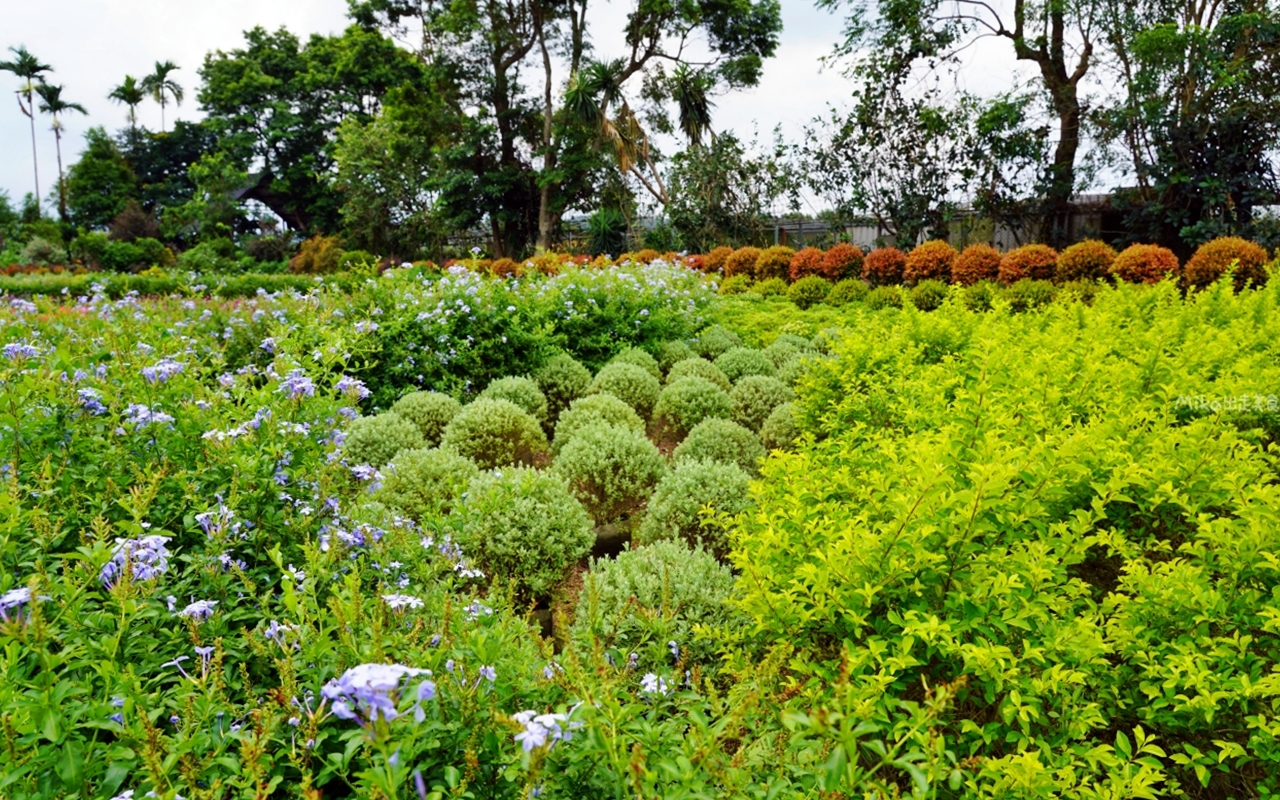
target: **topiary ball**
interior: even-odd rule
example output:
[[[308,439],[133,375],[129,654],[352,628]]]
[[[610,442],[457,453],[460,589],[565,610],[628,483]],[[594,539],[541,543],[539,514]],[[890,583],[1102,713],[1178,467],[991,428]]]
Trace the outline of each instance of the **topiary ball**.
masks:
[[[821,277],[811,275],[800,279],[789,288],[788,295],[789,299],[800,309],[804,310],[825,301],[832,288],[830,283]]]
[[[611,394],[627,403],[645,420],[650,416],[660,390],[660,384],[657,378],[643,368],[629,363],[611,363],[602,368],[593,381],[588,390],[589,395],[605,392]]]
[[[760,433],[762,443],[768,451],[779,450],[792,451],[800,435],[800,430],[795,417],[795,405],[791,401],[779,405],[772,411],[762,426]]]
[[[594,423],[601,422],[622,427],[642,435],[645,430],[645,423],[632,407],[611,394],[601,393],[584,397],[574,401],[560,416],[555,427],[552,449],[557,453],[566,445],[577,432]]]
[[[712,249],[706,256],[703,263],[704,271],[709,272],[724,272],[726,261],[734,252],[733,248],[725,246],[719,246]]]
[[[675,463],[692,460],[709,460],[738,465],[752,474],[757,473],[759,461],[767,454],[756,434],[739,424],[725,419],[709,418],[694,427],[673,453]]]
[[[346,432],[342,447],[344,461],[351,466],[366,465],[380,468],[393,459],[399,451],[425,447],[426,443],[418,427],[395,412],[385,412],[371,417],[361,417],[353,421]]]
[[[636,671],[652,671],[681,660],[688,666],[697,664],[709,667],[719,662],[716,644],[694,638],[694,626],[720,628],[741,624],[742,618],[728,603],[734,588],[734,575],[710,553],[679,540],[663,540],[620,553],[616,558],[593,561],[577,604],[569,636],[571,646],[584,659],[600,648],[637,654]],[[672,653],[669,642],[677,642],[679,658]]]
[[[781,344],[788,345],[795,348],[801,352],[816,352],[817,350],[812,339],[796,334],[788,333],[784,333],[777,336],[774,340],[773,344]]]
[[[381,487],[374,498],[388,507],[395,508],[417,521],[436,513],[448,513],[466,489],[469,482],[481,473],[474,462],[448,447],[440,448],[403,450],[384,467]]]
[[[682,341],[667,341],[658,345],[655,354],[660,368],[665,374],[678,362],[698,356],[688,344]]]
[[[776,378],[757,375],[743,377],[734,387],[730,395],[733,408],[733,420],[751,431],[759,432],[764,423],[776,407],[794,399],[794,394],[788,385]]]
[[[755,264],[761,253],[760,249],[748,246],[737,249],[725,259],[723,271],[726,277],[738,275],[754,275]]]
[[[912,286],[926,280],[949,282],[955,262],[959,254],[951,244],[942,240],[929,240],[912,249],[905,259],[903,277],[905,283]]]
[[[865,255],[859,247],[846,243],[838,243],[827,250],[824,255],[821,270],[821,276],[831,281],[837,282],[849,279],[861,279]]]
[[[813,361],[811,358],[796,358],[782,365],[777,372],[776,378],[789,386],[795,386],[803,376]]]
[[[761,251],[756,261],[753,273],[758,280],[765,280],[776,278],[786,281],[789,274],[791,262],[795,255],[795,251],[791,248],[783,245],[775,245]]]
[[[828,294],[825,302],[829,305],[836,307],[844,306],[852,302],[863,301],[871,288],[860,278],[843,279],[835,285]]]
[[[727,531],[715,523],[704,525],[702,511],[707,506],[713,511],[733,515],[745,511],[750,505],[749,489],[750,477],[742,468],[731,462],[695,459],[678,462],[670,473],[659,482],[649,502],[646,515],[633,538],[634,543],[644,545],[659,541],[680,540],[692,546],[702,546],[722,558],[729,550]]]
[[[563,579],[570,567],[589,553],[595,541],[590,517],[559,475],[527,468],[515,468],[496,473],[483,473],[469,484],[467,502],[454,512],[460,516],[459,544],[466,556],[489,577],[513,583],[517,604],[546,597]]]
[[[1180,266],[1176,255],[1169,249],[1154,244],[1135,244],[1128,247],[1117,256],[1111,267],[1111,274],[1119,281],[1135,283],[1157,283],[1170,274],[1178,276]]]
[[[718,294],[725,296],[738,295],[748,293],[752,288],[754,283],[753,278],[749,275],[739,274],[725,278],[721,283],[718,290]]]
[[[733,416],[733,405],[727,392],[715,383],[702,377],[691,376],[676,379],[662,390],[654,410],[654,422],[662,438],[677,441],[682,440],[699,422],[712,417],[727,419]]]
[[[792,360],[800,357],[804,351],[791,341],[780,338],[761,351],[773,363],[776,368],[780,368]],[[807,340],[800,339],[807,344]]]
[[[612,358],[609,363],[624,363],[633,364],[644,369],[660,381],[662,377],[662,371],[658,362],[651,354],[644,350],[636,347],[630,347],[621,351]]]
[[[1239,237],[1221,237],[1200,245],[1183,269],[1185,283],[1192,288],[1204,288],[1210,286],[1233,268],[1235,284],[1238,289],[1251,285],[1263,285],[1267,279],[1266,265],[1268,261],[1267,252],[1259,245]]]
[[[1055,276],[1058,282],[1063,283],[1074,281],[1092,281],[1107,277],[1118,254],[1114,248],[1099,240],[1087,239],[1070,246],[1061,252],[1058,259]]]
[[[806,277],[814,275],[822,276],[823,272],[823,260],[825,255],[823,251],[815,247],[805,247],[795,253],[791,261],[789,269],[789,277],[794,282]]]
[[[444,429],[462,407],[453,397],[441,393],[424,391],[411,393],[403,396],[392,405],[390,410],[414,424],[420,431],[427,446],[433,447],[439,444]]]
[[[642,508],[666,469],[665,461],[653,443],[634,430],[597,421],[577,431],[558,453],[553,464],[553,470],[562,478],[598,525],[605,525]]]
[[[667,380],[668,385],[686,377],[698,377],[709,381],[719,387],[727,393],[732,387],[732,383],[724,373],[711,362],[703,358],[694,356],[695,358],[685,359],[673,365],[668,373]]]
[[[758,294],[762,297],[781,296],[785,296],[789,288],[785,280],[781,278],[769,278],[754,285],[752,291]]]
[[[871,286],[895,286],[902,283],[906,257],[903,252],[894,247],[885,247],[875,249],[864,258],[862,270],[862,276]]]
[[[541,426],[547,423],[549,411],[547,398],[534,380],[523,377],[505,377],[493,381],[479,394],[478,398],[507,400],[513,403],[535,418]]]
[[[509,400],[490,398],[480,398],[465,406],[446,428],[441,442],[474,461],[481,469],[491,469],[516,464],[532,465],[543,458],[547,450],[547,442],[541,426],[534,417]]]
[[[902,290],[896,286],[879,286],[868,293],[864,300],[865,305],[872,310],[879,310],[889,308],[900,308],[904,305]]]
[[[914,307],[923,311],[931,311],[940,307],[945,300],[948,293],[947,285],[941,281],[932,279],[921,281],[909,291],[909,299]]]
[[[984,281],[993,281],[997,279],[1002,258],[1000,251],[990,245],[980,243],[970,245],[960,252],[953,265],[951,276],[952,282],[968,286]]]
[[[776,373],[776,369],[768,357],[758,350],[742,347],[735,347],[722,355],[715,360],[714,365],[733,383],[748,375],[759,375],[772,376]]]
[[[713,360],[725,352],[742,344],[741,340],[736,334],[720,325],[713,325],[703,330],[691,344],[695,352],[701,357]]]
[[[1021,280],[1029,279],[1038,280],[1050,280],[1055,276],[1058,253],[1053,248],[1043,244],[1028,244],[1006,252],[1001,260],[997,277],[1002,284],[1009,285]]]
[[[1004,288],[1003,293],[1004,297],[1012,311],[1019,312],[1027,311],[1039,308],[1050,303],[1056,295],[1057,287],[1049,281],[1033,280],[1028,279],[1017,282],[1010,286]]]
[[[569,355],[564,353],[551,357],[535,375],[535,380],[546,398],[548,407],[548,418],[552,423],[575,400],[585,395],[591,383],[592,375],[583,365]]]

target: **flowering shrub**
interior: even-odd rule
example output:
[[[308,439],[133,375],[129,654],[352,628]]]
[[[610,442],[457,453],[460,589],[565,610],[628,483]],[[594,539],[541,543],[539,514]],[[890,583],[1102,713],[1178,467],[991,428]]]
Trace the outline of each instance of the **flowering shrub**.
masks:
[[[530,415],[541,424],[545,425],[548,419],[548,400],[534,380],[522,377],[506,377],[490,382],[478,397],[481,398],[506,400],[516,405]]]
[[[535,375],[535,379],[548,404],[548,419],[553,423],[572,402],[585,395],[592,379],[591,373],[580,363],[570,355],[563,353],[551,357]]]
[[[766,453],[756,434],[739,424],[726,419],[708,418],[697,424],[673,453],[675,463],[694,460],[708,460],[736,464],[754,475],[760,462]]]
[[[346,431],[342,452],[345,461],[351,466],[368,465],[376,468],[386,465],[399,451],[423,447],[425,442],[421,432],[413,423],[393,412],[387,412],[370,417],[362,417],[354,421]]]
[[[805,247],[795,253],[789,266],[789,278],[793,282],[812,275],[823,276],[823,261],[825,254],[821,249],[814,247]]]
[[[1055,277],[1061,283],[1080,280],[1091,281],[1107,277],[1118,254],[1116,250],[1104,242],[1098,240],[1088,239],[1069,246],[1061,252],[1058,259]]]
[[[433,514],[447,512],[463,494],[470,480],[479,475],[479,469],[472,460],[447,447],[401,451],[383,468],[381,489],[374,495],[375,499],[413,519],[423,519]]]
[[[737,249],[724,259],[723,272],[726,278],[739,275],[755,276],[755,266],[761,254],[761,249],[748,246]]]
[[[636,365],[648,372],[656,379],[662,381],[663,374],[658,362],[649,352],[635,347],[630,347],[621,351],[613,357],[609,363],[624,363]]]
[[[1009,251],[1002,256],[997,277],[1001,284],[1009,285],[1023,279],[1052,280],[1056,272],[1058,255],[1057,251],[1047,245],[1039,244],[1027,244]]]
[[[785,282],[789,275],[791,262],[795,255],[795,251],[791,248],[783,245],[774,245],[759,252],[752,273],[758,281],[764,281],[775,278],[781,279]]]
[[[660,384],[657,378],[642,367],[629,363],[611,363],[598,372],[587,391],[591,394],[606,393],[613,395],[629,405],[645,420],[650,416],[660,390]]]
[[[859,247],[846,243],[838,243],[827,250],[823,257],[821,275],[831,281],[838,282],[849,279],[857,279],[862,277],[865,254]]]
[[[853,302],[858,302],[864,299],[870,290],[868,284],[860,278],[851,278],[841,280],[832,287],[825,300],[827,304],[837,308]]]
[[[641,509],[667,467],[656,446],[639,433],[626,427],[596,422],[577,431],[557,453],[553,466],[554,471],[562,478],[598,525],[608,524]]]
[[[691,459],[677,462],[673,470],[660,481],[649,503],[647,513],[635,535],[635,541],[643,545],[668,540],[680,540],[691,546],[702,546],[721,556],[728,552],[729,543],[722,519],[703,514],[704,508],[725,515],[734,515],[746,510],[750,504],[748,489],[750,479],[747,473],[735,463],[711,460]]]
[[[402,397],[391,406],[391,410],[417,427],[427,445],[433,447],[440,443],[445,428],[461,409],[461,405],[452,397],[436,392],[412,392]]]
[[[734,387],[730,395],[733,410],[732,417],[735,422],[752,431],[759,432],[765,421],[777,406],[794,399],[794,393],[786,384],[776,378],[757,375],[743,377]]]
[[[654,424],[659,433],[659,439],[677,442],[684,438],[692,428],[705,419],[713,417],[728,419],[733,416],[733,405],[730,397],[721,386],[705,378],[690,374],[671,381],[661,392],[654,411]],[[712,368],[716,368],[701,359],[696,359]]]
[[[776,369],[768,357],[758,350],[744,347],[736,347],[727,351],[714,360],[714,366],[722,372],[731,383],[735,383],[742,378],[749,375],[757,375],[772,376],[776,373]]]
[[[1269,260],[1265,249],[1255,243],[1236,237],[1221,237],[1200,245],[1192,256],[1183,267],[1183,277],[1188,286],[1198,288],[1207,287],[1226,274],[1228,269],[1233,269],[1235,282],[1238,288],[1250,285],[1261,285],[1267,281],[1266,265]]]
[[[800,434],[800,430],[795,418],[795,407],[793,402],[786,402],[775,407],[763,424],[760,433],[762,443],[767,451],[780,450],[792,450]]]
[[[536,418],[508,400],[481,398],[463,407],[444,430],[441,443],[473,461],[484,470],[516,464],[533,465],[544,458],[548,447],[546,437]]]
[[[882,247],[871,251],[863,260],[861,277],[872,286],[895,286],[902,283],[906,260],[905,253],[894,247]]]
[[[937,280],[945,283],[950,281],[958,253],[948,242],[941,240],[932,240],[923,243],[912,249],[905,258],[903,273],[903,281],[908,285],[913,286],[924,280]]]
[[[1136,283],[1157,283],[1169,275],[1178,276],[1180,266],[1176,255],[1169,249],[1156,245],[1133,244],[1129,246],[1118,255],[1111,267],[1111,273],[1117,281]]]
[[[800,279],[789,288],[788,297],[796,306],[802,309],[806,309],[825,301],[832,287],[825,279],[815,275],[811,275]]]
[[[968,246],[958,254],[952,267],[951,282],[968,286],[984,281],[993,281],[997,279],[1002,258],[1000,251],[990,245],[982,243],[976,243]]]

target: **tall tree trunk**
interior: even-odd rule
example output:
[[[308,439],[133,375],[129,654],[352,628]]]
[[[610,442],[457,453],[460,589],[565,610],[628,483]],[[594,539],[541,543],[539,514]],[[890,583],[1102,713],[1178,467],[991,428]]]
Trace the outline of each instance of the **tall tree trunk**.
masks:
[[[59,215],[62,222],[67,222],[67,209],[65,189],[65,182],[63,166],[60,149],[61,132],[55,117],[54,123],[55,143],[59,176],[58,183]]]
[[[40,201],[40,195],[38,170],[37,140],[34,119],[35,121],[35,109],[32,94],[29,90],[26,94],[27,106],[23,110],[30,120],[33,158],[33,169],[35,188],[35,199],[37,211],[37,216],[39,216]]]
[[[555,143],[553,141],[553,118],[554,114],[553,99],[553,75],[552,64],[545,38],[545,15],[539,14],[535,21],[538,39],[543,61],[545,77],[544,91],[543,156],[543,173],[541,181],[539,200],[538,233],[535,250],[539,253],[546,252],[550,247],[554,223],[551,207],[553,185],[550,176],[556,165]]]

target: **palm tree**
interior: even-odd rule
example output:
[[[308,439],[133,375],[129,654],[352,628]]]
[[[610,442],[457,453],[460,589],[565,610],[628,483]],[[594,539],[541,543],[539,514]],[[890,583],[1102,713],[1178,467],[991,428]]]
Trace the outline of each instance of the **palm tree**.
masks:
[[[31,125],[36,206],[38,213],[40,196],[35,129],[35,117],[33,101],[33,94],[39,85],[43,84],[43,73],[54,71],[50,65],[42,63],[22,46],[8,48],[16,57],[11,61],[0,61],[0,71],[7,71],[24,80],[17,91],[20,109],[31,120]]]
[[[156,62],[154,72],[144,77],[140,84],[140,88],[151,95],[161,106],[162,120],[162,132],[166,131],[164,114],[167,103],[167,97],[171,96],[176,105],[180,105],[184,97],[183,89],[177,82],[169,78],[170,73],[176,71],[180,68],[171,61]]]
[[[58,193],[60,217],[65,221],[67,217],[65,182],[60,149],[60,141],[63,128],[58,114],[71,111],[76,111],[87,115],[87,111],[81,104],[64,101],[61,96],[64,87],[42,83],[35,88],[42,101],[38,107],[41,112],[50,114],[53,120],[52,129],[55,134],[59,175]]]
[[[124,104],[129,107],[128,117],[131,129],[136,129],[136,108],[145,100],[147,92],[132,75],[126,75],[123,82],[112,90],[108,95],[108,99],[118,103]]]

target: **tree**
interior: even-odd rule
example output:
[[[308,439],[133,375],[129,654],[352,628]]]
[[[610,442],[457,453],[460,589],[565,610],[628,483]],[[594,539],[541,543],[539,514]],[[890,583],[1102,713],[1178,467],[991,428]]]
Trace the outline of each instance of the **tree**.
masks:
[[[777,134],[772,151],[753,155],[731,132],[724,132],[714,137],[707,146],[689,148],[673,157],[668,176],[671,198],[666,208],[671,225],[679,236],[681,246],[696,252],[706,252],[718,245],[757,245],[770,243],[768,221],[776,203],[795,182],[793,176],[787,173],[785,161],[787,149]]]
[[[127,106],[130,128],[136,131],[136,109],[146,98],[147,92],[139,82],[131,75],[126,75],[123,82],[114,88],[108,95],[108,99]]]
[[[29,119],[31,127],[33,170],[37,203],[40,196],[35,128],[35,109],[33,98],[36,88],[44,82],[43,74],[53,71],[51,66],[41,62],[22,46],[8,48],[14,55],[14,60],[0,62],[0,71],[9,71],[23,81],[17,91],[20,109]]]
[[[120,149],[102,127],[92,127],[85,135],[86,147],[79,160],[68,169],[66,183],[67,203],[70,221],[77,226],[93,230],[105,230],[111,221],[124,210],[129,202],[137,199],[137,179]]]
[[[63,86],[41,83],[35,89],[41,100],[39,107],[40,112],[50,114],[52,121],[51,129],[55,134],[55,141],[59,174],[58,192],[59,214],[62,221],[67,221],[67,209],[65,179],[60,145],[63,128],[60,115],[73,110],[87,116],[87,110],[80,104],[66,101],[62,99]]]
[[[117,136],[117,144],[137,180],[138,201],[145,211],[158,215],[166,208],[175,207],[189,201],[197,189],[189,174],[191,166],[219,147],[219,137],[207,123],[177,120],[173,130],[161,135],[137,128],[126,129]]]
[[[171,96],[175,104],[180,106],[184,98],[184,89],[169,76],[180,68],[173,61],[155,62],[154,71],[143,78],[139,85],[142,91],[149,94],[161,106],[162,128],[162,133],[165,132],[165,111],[168,100]]]

